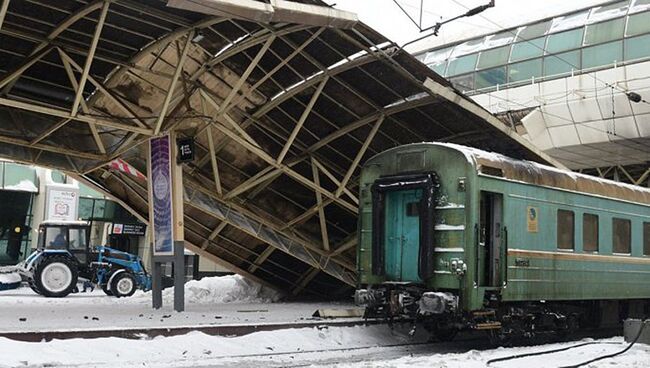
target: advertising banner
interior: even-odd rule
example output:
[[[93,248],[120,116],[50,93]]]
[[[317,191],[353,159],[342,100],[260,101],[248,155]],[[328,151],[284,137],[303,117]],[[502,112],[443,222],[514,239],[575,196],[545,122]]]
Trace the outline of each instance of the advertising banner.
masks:
[[[74,188],[67,188],[47,187],[47,205],[46,220],[55,221],[72,221],[77,220],[78,202],[79,198],[78,193],[78,189]]]
[[[129,223],[125,224],[119,223],[113,223],[113,229],[112,234],[117,235],[127,235],[140,236],[144,236],[146,232],[146,227],[144,224],[134,223]]]
[[[153,226],[153,251],[154,255],[173,255],[174,251],[173,242],[174,238],[173,233],[172,191],[170,137],[168,135],[150,139],[150,158],[151,168],[150,197],[153,207],[153,219],[151,223]]]

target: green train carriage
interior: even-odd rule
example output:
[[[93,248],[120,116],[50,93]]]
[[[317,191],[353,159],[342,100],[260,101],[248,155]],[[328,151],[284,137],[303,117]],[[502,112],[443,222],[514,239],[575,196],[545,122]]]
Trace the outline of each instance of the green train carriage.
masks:
[[[379,154],[367,161],[361,171],[358,261],[359,285],[354,297],[370,317],[408,317],[424,322],[425,327],[442,338],[449,338],[459,329],[484,329],[501,338],[519,334],[529,336],[543,331],[564,334],[586,322],[597,324],[608,318],[615,320],[625,316],[641,317],[650,313],[650,190],[557,169],[453,144],[423,143],[398,147]]]

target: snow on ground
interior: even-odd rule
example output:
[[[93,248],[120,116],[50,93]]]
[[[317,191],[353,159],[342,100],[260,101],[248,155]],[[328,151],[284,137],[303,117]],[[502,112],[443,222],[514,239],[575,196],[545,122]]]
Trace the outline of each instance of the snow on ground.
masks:
[[[358,362],[330,365],[317,365],[321,367],[354,368],[368,367],[387,368],[398,367],[421,368],[482,368],[486,367],[497,368],[556,368],[565,367],[589,361],[595,358],[623,350],[628,344],[624,342],[622,337],[609,339],[597,340],[588,339],[584,341],[528,347],[504,348],[481,350],[470,349],[469,351],[458,353],[436,353],[434,348],[431,353],[372,362]],[[650,366],[650,345],[637,344],[624,354],[608,359],[601,360],[584,366],[590,368],[605,367],[628,368],[645,368]],[[565,351],[492,363],[488,365],[488,361],[492,359],[527,353],[544,351],[581,344],[585,342],[597,342],[597,344],[588,345]]]
[[[280,295],[272,290],[238,276],[225,276],[189,282],[185,285],[186,303],[186,311],[182,313],[173,312],[173,289],[164,290],[163,309],[153,310],[151,306],[151,293],[139,291],[130,298],[118,298],[107,296],[98,288],[92,292],[71,294],[64,298],[46,298],[35,293],[27,287],[13,290],[0,291],[0,332],[40,331],[53,330],[124,328],[143,328],[191,326],[208,326],[228,324],[269,323],[288,323],[303,322],[310,319],[315,310],[321,308],[349,308],[352,304],[340,303],[321,303],[279,302]]]
[[[421,329],[412,340],[408,335],[409,326],[401,326],[394,330],[377,325],[350,327],[318,327],[261,332],[239,337],[210,336],[199,332],[178,336],[136,340],[115,338],[55,340],[50,342],[30,343],[0,338],[0,367],[197,367],[230,367],[302,366],[354,368],[431,367],[485,367],[488,360],[493,358],[572,345],[576,343],[549,344],[544,346],[490,349],[483,338],[444,344],[402,346],[408,342],[423,342],[427,338]],[[310,316],[317,308],[348,308],[350,303],[267,303],[278,300],[278,294],[237,276],[228,276],[187,283],[185,292],[187,297],[186,312],[178,313],[171,311],[172,291],[165,291],[165,308],[155,311],[150,308],[150,293],[139,292],[135,297],[119,299],[107,296],[101,291],[73,294],[65,298],[47,298],[37,295],[27,288],[0,292],[0,332],[53,330],[116,329],[237,324],[291,323],[315,320]],[[496,368],[514,368],[557,367],[582,362],[601,355],[621,350],[625,345],[620,337],[601,341],[607,343],[587,346],[554,354],[491,364]],[[650,346],[638,344],[622,356],[595,363],[588,367],[642,368],[650,366]]]
[[[239,361],[244,360],[244,356],[278,354],[295,352],[373,346],[389,343],[404,343],[410,338],[405,334],[395,334],[385,327],[374,326],[370,327],[291,329],[258,333],[237,337],[210,336],[199,332],[194,332],[181,336],[156,338],[149,340],[130,340],[114,338],[57,340],[51,342],[27,343],[0,338],[0,367],[30,366],[34,367],[71,366],[78,365],[86,367],[103,366],[117,366],[121,367],[142,366],[162,367],[167,366],[192,366],[200,364],[224,363],[228,366],[238,366]]]
[[[405,328],[391,330],[385,326],[320,327],[260,332],[238,337],[211,336],[198,332],[172,337],[161,337],[148,340],[130,340],[114,338],[55,340],[50,342],[28,343],[0,338],[0,367],[68,367],[72,366],[93,367],[231,367],[301,366],[351,368],[373,367],[388,368],[396,367],[423,368],[461,368],[485,367],[489,359],[516,354],[546,350],[572,345],[576,342],[527,347],[489,349],[480,341],[473,340],[454,343],[419,345],[417,349],[406,346],[396,346],[412,341]],[[591,345],[554,354],[496,363],[489,366],[497,368],[551,368],[582,362],[601,355],[619,351],[627,345],[620,338],[598,340],[606,344]],[[646,368],[650,362],[650,346],[638,344],[624,355],[594,363],[588,367]],[[420,333],[413,341],[422,342],[424,337]]]

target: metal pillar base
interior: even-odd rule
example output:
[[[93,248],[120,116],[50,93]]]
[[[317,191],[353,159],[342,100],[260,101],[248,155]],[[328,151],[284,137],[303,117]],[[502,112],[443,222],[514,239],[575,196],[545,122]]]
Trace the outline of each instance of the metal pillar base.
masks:
[[[644,322],[643,320],[635,319],[628,319],[624,321],[624,337],[626,342],[632,342],[639,332],[639,328],[640,329]],[[643,331],[641,335],[637,341],[637,343],[641,343],[650,345],[650,321],[646,321],[646,326]]]
[[[159,309],[163,306],[162,293],[162,264],[172,262],[174,271],[174,310],[178,312],[184,311],[184,283],[185,279],[184,250],[184,241],[174,241],[174,256],[153,256],[152,275],[152,308]]]

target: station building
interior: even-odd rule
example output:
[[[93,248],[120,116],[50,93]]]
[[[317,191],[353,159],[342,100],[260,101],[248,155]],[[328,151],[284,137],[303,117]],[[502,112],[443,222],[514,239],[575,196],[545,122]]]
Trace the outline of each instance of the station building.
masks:
[[[66,221],[83,220],[92,222],[91,244],[107,244],[114,248],[148,257],[146,243],[146,227],[115,201],[110,200],[98,192],[58,171],[6,161],[0,161],[0,176],[2,185],[0,189],[0,200],[3,204],[0,208],[0,264],[15,264],[25,259],[36,246],[37,238],[37,229],[42,221]]]
[[[437,44],[439,39],[433,38],[423,51],[415,52],[416,57],[438,73],[444,76],[458,88],[544,151],[571,169],[600,176],[641,185],[650,185],[650,60],[650,0],[626,0],[607,3],[507,28],[495,33],[459,38],[451,43]]]
[[[113,248],[141,256],[147,265],[151,259],[147,227],[117,202],[110,199],[99,192],[59,171],[7,161],[0,161],[0,209],[0,265],[14,265],[25,259],[37,245],[37,229],[42,221],[67,221],[82,220],[91,222],[90,245],[106,244]],[[185,273],[188,278],[195,278],[206,275],[222,274],[228,271],[213,263],[186,250],[186,265]],[[171,268],[165,272],[171,274]]]

